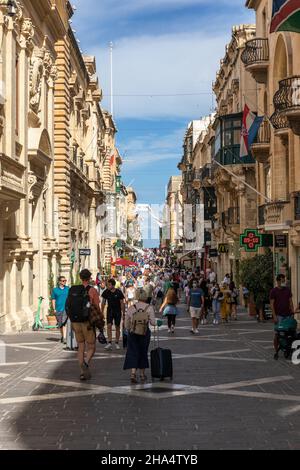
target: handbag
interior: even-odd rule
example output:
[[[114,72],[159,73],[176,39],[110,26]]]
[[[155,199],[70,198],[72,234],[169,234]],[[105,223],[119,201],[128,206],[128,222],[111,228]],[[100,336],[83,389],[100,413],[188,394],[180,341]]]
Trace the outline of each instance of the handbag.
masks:
[[[107,340],[106,338],[103,330],[100,330],[100,332],[98,336],[98,340],[100,344],[106,345],[107,344]]]

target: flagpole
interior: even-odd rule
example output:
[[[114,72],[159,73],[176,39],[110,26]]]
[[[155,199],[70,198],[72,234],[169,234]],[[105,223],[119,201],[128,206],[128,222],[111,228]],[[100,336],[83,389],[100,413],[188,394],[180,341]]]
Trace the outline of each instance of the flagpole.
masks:
[[[236,175],[232,172],[225,166],[220,163],[216,160],[213,160],[213,163],[217,164],[218,166],[222,168],[233,177],[243,184],[244,185],[253,191],[258,195],[264,198],[268,203],[272,202],[272,200],[257,190],[252,186],[246,182],[241,178]]]
[[[113,42],[110,42],[109,46],[110,48],[110,79],[111,97],[111,115],[113,118],[114,111],[114,107],[113,92],[114,94],[113,85],[113,45],[114,47]]]

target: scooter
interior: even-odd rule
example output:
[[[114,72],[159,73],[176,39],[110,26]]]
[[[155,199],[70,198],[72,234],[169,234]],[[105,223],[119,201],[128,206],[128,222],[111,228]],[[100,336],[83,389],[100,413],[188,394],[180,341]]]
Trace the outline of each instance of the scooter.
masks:
[[[44,298],[40,296],[38,300],[38,307],[37,311],[35,315],[34,323],[32,327],[32,330],[35,332],[42,330],[47,331],[45,330],[57,329],[57,325],[54,326],[46,325],[42,322],[41,317],[41,309]]]

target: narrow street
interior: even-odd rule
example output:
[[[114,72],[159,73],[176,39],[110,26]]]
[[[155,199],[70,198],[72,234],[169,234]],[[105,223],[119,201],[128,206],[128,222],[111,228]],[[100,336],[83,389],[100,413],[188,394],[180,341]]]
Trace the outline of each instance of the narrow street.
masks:
[[[3,336],[7,349],[7,364],[1,364],[0,377],[0,449],[88,450],[139,450],[266,449],[300,449],[300,368],[281,358],[278,362],[274,361],[272,347],[273,323],[259,324],[244,313],[239,313],[239,321],[217,326],[210,324],[201,327],[200,335],[190,335],[190,320],[181,306],[175,336],[169,336],[164,325],[161,330],[161,344],[172,349],[174,361],[174,381],[157,382],[134,386],[130,385],[128,374],[122,370],[124,352],[120,351],[105,352],[103,346],[97,345],[97,352],[92,365],[93,379],[88,383],[79,383],[76,353],[64,351],[56,332],[43,332]]]

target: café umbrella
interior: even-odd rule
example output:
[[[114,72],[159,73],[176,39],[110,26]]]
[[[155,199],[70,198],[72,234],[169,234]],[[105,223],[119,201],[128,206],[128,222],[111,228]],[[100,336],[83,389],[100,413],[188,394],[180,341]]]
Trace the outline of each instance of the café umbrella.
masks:
[[[115,266],[130,267],[137,267],[138,265],[132,261],[125,259],[119,258],[113,263]]]

